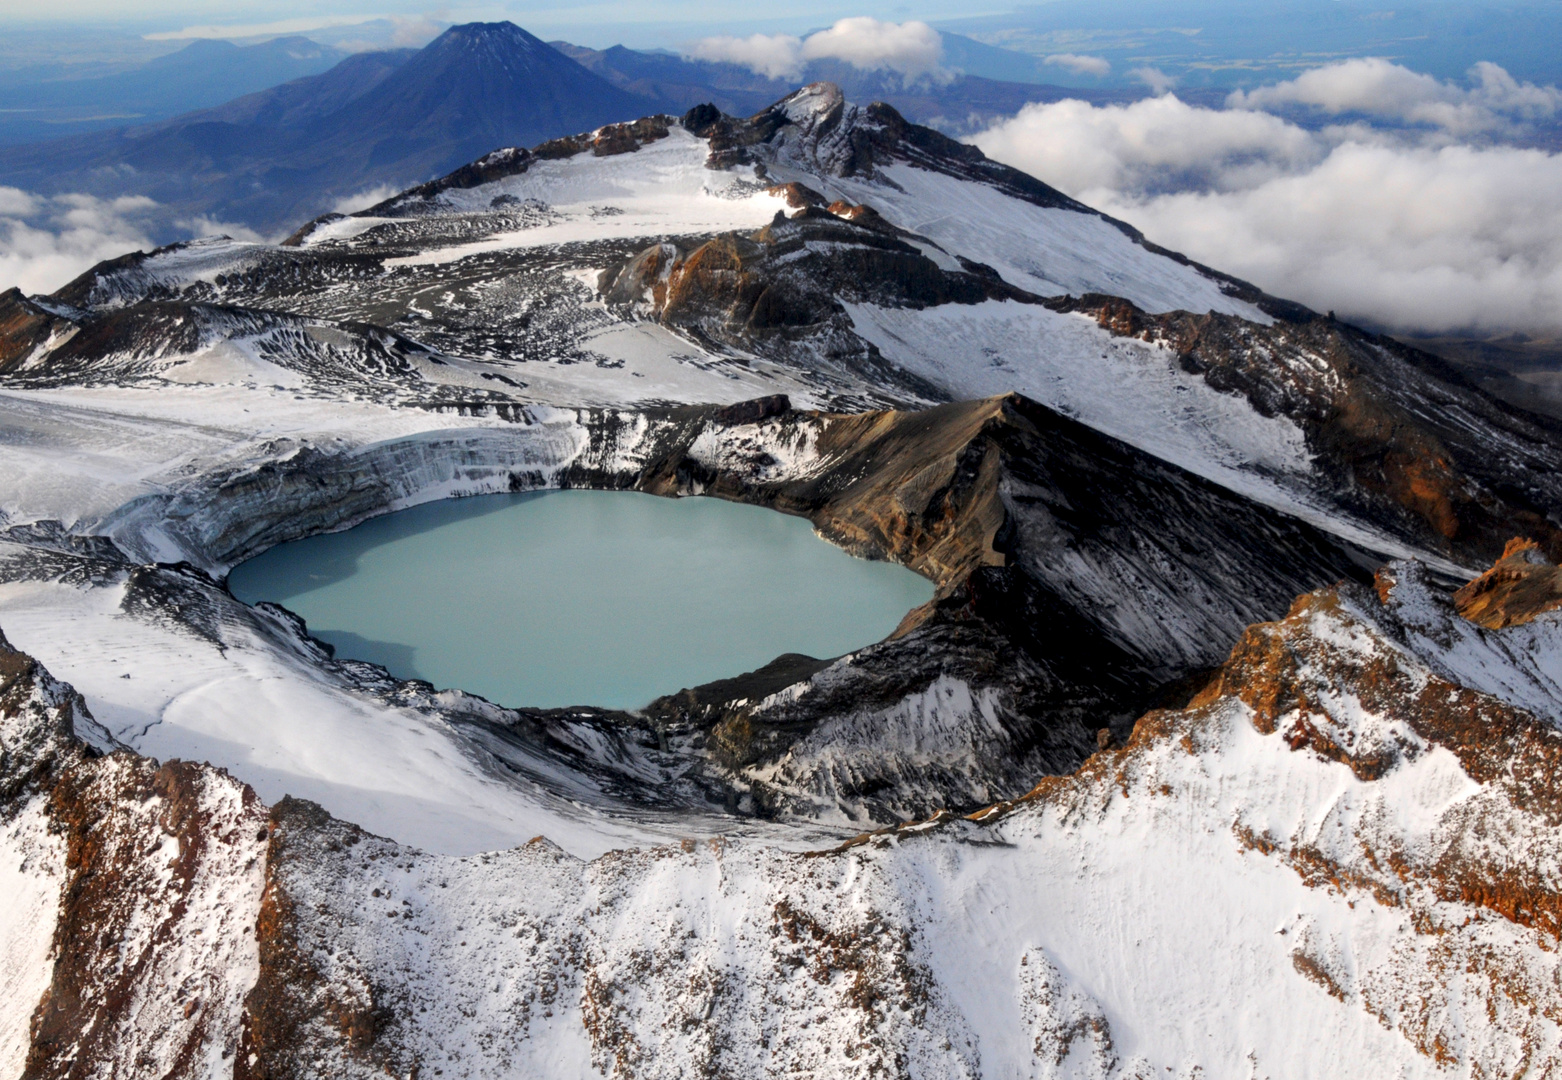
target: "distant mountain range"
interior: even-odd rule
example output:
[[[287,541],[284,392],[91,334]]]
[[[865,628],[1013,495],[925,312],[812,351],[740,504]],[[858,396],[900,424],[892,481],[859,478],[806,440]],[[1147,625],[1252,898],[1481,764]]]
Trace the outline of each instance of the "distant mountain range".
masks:
[[[102,196],[144,194],[164,205],[172,221],[203,213],[271,232],[330,208],[334,201],[382,184],[400,186],[441,174],[499,146],[524,145],[645,114],[647,101],[619,89],[511,23],[454,26],[422,50],[357,53],[325,72],[162,123],[12,149],[6,154],[0,182],[42,192],[85,191]]]
[[[599,51],[557,42],[551,46],[510,22],[454,26],[424,48],[353,54],[326,70],[173,119],[8,149],[0,163],[0,183],[43,193],[86,192],[103,197],[148,195],[162,206],[157,238],[171,240],[188,234],[188,221],[202,215],[269,233],[280,233],[349,199],[380,188],[400,189],[433,178],[499,147],[524,146],[657,112],[681,113],[697,103],[712,102],[727,112],[747,116],[793,89],[793,82],[766,78],[741,67],[617,47]],[[801,81],[833,80],[856,100],[886,100],[914,120],[960,135],[1026,104],[1075,96],[1126,100],[1140,95],[1122,89],[1086,95],[1063,87],[959,75],[951,81],[906,84],[898,74],[862,71],[840,62],[814,62]],[[254,52],[202,43],[157,63],[192,72],[201,57]],[[959,39],[955,43],[990,68],[1003,51]],[[145,67],[120,79],[154,81]],[[1033,60],[1009,53],[1023,70]]]
[[[0,145],[40,141],[125,126],[133,122],[147,123],[220,104],[282,83],[323,73],[345,59],[347,52],[295,35],[245,47],[224,41],[197,40],[179,50],[130,70],[92,77],[68,77],[62,72],[53,72],[41,79],[33,71],[0,76]]]

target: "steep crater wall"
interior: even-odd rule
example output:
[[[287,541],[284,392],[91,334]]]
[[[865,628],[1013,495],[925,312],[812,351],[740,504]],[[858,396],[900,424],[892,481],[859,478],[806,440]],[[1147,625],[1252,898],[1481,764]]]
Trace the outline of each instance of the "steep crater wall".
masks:
[[[710,495],[807,517],[823,536],[860,556],[897,561],[937,583],[935,600],[909,614],[892,638],[825,666],[791,662],[722,690],[698,687],[662,700],[630,723],[654,725],[658,740],[685,747],[734,787],[742,807],[761,813],[840,814],[881,820],[1005,797],[1043,773],[1071,770],[1095,747],[1102,725],[1125,728],[1136,714],[1219,661],[1248,623],[1280,614],[1295,594],[1347,577],[1365,579],[1378,557],[1132,449],[1026,399],[1012,396],[917,411],[835,414],[794,411],[785,398],[651,410],[511,410],[494,427],[434,432],[335,454],[310,446],[280,446],[270,460],[198,479],[183,489],[124,508],[98,527],[137,561],[189,561],[214,574],[279,542],[352,525],[370,516],[434,498],[559,487],[635,490],[668,496]]]

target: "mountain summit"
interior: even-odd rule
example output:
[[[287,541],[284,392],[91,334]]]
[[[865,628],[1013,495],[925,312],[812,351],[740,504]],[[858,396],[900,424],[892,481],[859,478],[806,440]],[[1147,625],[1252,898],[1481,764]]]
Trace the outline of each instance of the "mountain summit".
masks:
[[[470,23],[450,28],[412,58],[390,79],[338,112],[326,125],[332,142],[350,146],[368,167],[398,161],[410,179],[447,171],[502,145],[531,145],[542,140],[640,116],[646,111],[646,101],[619,90],[513,23]]]

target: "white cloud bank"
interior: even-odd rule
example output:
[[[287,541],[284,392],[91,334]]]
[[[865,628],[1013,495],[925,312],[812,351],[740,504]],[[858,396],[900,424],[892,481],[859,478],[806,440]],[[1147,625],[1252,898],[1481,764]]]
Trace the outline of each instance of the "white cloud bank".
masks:
[[[687,53],[691,58],[743,66],[769,78],[795,78],[799,76],[803,65],[801,57],[801,39],[790,35],[773,35],[755,34],[746,38],[720,36],[704,38],[690,46]]]
[[[155,246],[150,234],[152,219],[160,204],[139,195],[106,200],[84,194],[41,196],[0,185],[0,292],[15,286],[30,294],[53,292],[99,262],[137,250],[148,250]],[[222,222],[203,216],[174,223],[192,237],[227,235],[241,240],[258,241],[260,236],[244,225]]]
[[[1061,67],[1078,74],[1104,76],[1110,73],[1111,63],[1102,57],[1068,53],[1062,53],[1045,56],[1043,62],[1048,65]]]
[[[708,37],[692,44],[686,53],[693,58],[740,65],[771,78],[799,79],[808,61],[836,59],[865,71],[890,71],[900,74],[908,84],[923,78],[947,80],[951,74],[941,67],[943,48],[940,34],[921,21],[887,22],[868,17],[854,17],[838,20],[833,26],[802,39],[791,35],[753,35],[747,38],[727,37]]]
[[[1158,68],[1147,66],[1129,69],[1128,75],[1150,89],[1153,93],[1160,95],[1168,93],[1176,84],[1176,79]]]
[[[65,195],[45,199],[10,187],[0,187],[0,289],[18,287],[27,293],[48,292],[58,288],[102,260],[152,245],[145,230],[145,215],[158,204],[147,198],[134,196],[105,201],[86,195]]]
[[[191,25],[177,30],[144,34],[143,39],[155,41],[170,40],[175,41],[205,39],[219,40],[302,34],[333,27],[358,25],[386,17],[370,14],[366,15],[339,15],[297,18],[250,24]]]
[[[401,193],[405,187],[387,183],[370,187],[336,200],[331,208],[331,212],[350,215],[376,205]]]
[[[1465,90],[1381,61],[1348,61],[1240,96],[1225,110],[1193,107],[1170,95],[1101,109],[1076,101],[1031,106],[973,139],[990,156],[1018,167],[1141,229],[1154,241],[1318,309],[1410,332],[1562,333],[1562,155],[1507,145],[1470,143],[1470,133],[1511,129],[1531,118],[1548,118],[1557,90],[1518,83],[1494,65],[1477,65]],[[1393,129],[1354,124],[1308,130],[1259,109],[1299,104],[1338,114],[1366,114],[1412,126]]]
[[[1471,87],[1465,88],[1421,74],[1379,58],[1355,59],[1308,71],[1293,80],[1247,92],[1237,91],[1226,102],[1232,108],[1267,109],[1292,105],[1308,106],[1330,114],[1355,113],[1442,129],[1454,136],[1509,129],[1518,125],[1554,118],[1562,109],[1562,90],[1519,82],[1498,65],[1483,61],[1470,69]]]

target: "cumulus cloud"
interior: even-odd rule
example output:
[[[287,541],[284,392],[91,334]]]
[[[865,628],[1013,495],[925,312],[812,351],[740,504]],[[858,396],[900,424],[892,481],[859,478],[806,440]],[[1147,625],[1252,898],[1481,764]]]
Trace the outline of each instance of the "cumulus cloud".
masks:
[[[1176,79],[1156,67],[1144,66],[1128,70],[1128,76],[1148,87],[1153,93],[1160,95],[1169,92],[1176,84]]]
[[[687,51],[693,58],[742,65],[770,78],[800,78],[808,61],[832,59],[845,62],[861,70],[897,72],[909,83],[925,77],[946,80],[951,74],[941,67],[943,48],[940,35],[925,23],[913,20],[902,23],[885,22],[869,17],[855,17],[838,20],[833,26],[802,39],[791,35],[753,35],[749,37],[708,37],[692,44]]]
[[[1101,76],[1109,74],[1112,65],[1106,59],[1095,56],[1067,53],[1048,55],[1042,60],[1045,64],[1062,67],[1078,74]]]
[[[691,57],[714,62],[737,64],[770,78],[796,78],[800,76],[803,63],[801,56],[801,39],[790,35],[773,35],[755,34],[746,38],[726,36],[708,37],[693,44],[687,52]]]
[[[943,51],[941,36],[925,23],[918,21],[901,23],[883,22],[869,16],[840,19],[829,29],[810,35],[801,45],[801,55],[806,60],[833,58],[842,60],[862,70],[891,70],[910,80],[925,76],[942,74],[940,67]]]
[[[327,16],[297,18],[250,24],[192,25],[177,30],[144,34],[143,39],[154,41],[175,41],[201,39],[234,39],[301,34],[333,27],[357,25],[380,18],[376,15],[333,15]]]
[[[1289,173],[1319,163],[1327,149],[1316,135],[1265,112],[1197,108],[1169,95],[1118,106],[1097,107],[1079,100],[1026,106],[1017,116],[982,133],[975,141],[989,156],[1013,164],[1071,193],[1106,191],[1138,195],[1194,189],[1241,189],[1276,175]]]
[[[339,199],[332,206],[332,212],[343,214],[352,214],[378,204],[400,193],[403,188],[390,184],[380,184]]]
[[[449,24],[446,18],[447,12],[442,10],[437,16],[406,17],[398,16],[391,17],[394,26],[389,44],[393,48],[421,48],[440,35]]]
[[[1547,335],[1562,331],[1562,156],[1512,147],[1405,147],[1348,142],[1333,149],[1317,167],[1297,175],[1275,177],[1243,191],[1169,193],[1145,199],[1103,191],[1097,203],[1108,212],[1131,220],[1159,242],[1322,310],[1331,308],[1350,318],[1415,332],[1526,332]]]
[[[153,234],[168,225],[165,209],[148,197],[134,196],[106,199],[79,193],[43,196],[0,185],[0,290],[18,286],[24,293],[46,293],[54,291],[99,262],[137,250],[148,250],[156,246]],[[266,239],[248,226],[203,216],[173,221],[173,227],[193,238],[224,236],[255,243]]]
[[[1457,141],[1444,124],[1428,132],[1407,86],[1423,86],[1423,101],[1446,102],[1447,86],[1434,80],[1411,84],[1390,71],[1392,90],[1344,89],[1338,70],[1310,83],[1303,78],[1243,95],[1238,109],[1192,107],[1172,95],[1101,109],[1079,101],[1031,106],[973,139],[984,151],[1140,228],[1153,240],[1321,310],[1405,332],[1562,332],[1562,155],[1508,145]],[[1260,110],[1259,104],[1301,103],[1306,95],[1342,113],[1365,113],[1362,102],[1373,101],[1379,115],[1397,118],[1409,127],[1339,125],[1312,131]],[[1500,67],[1468,94],[1508,83]],[[1541,100],[1514,82],[1526,100]]]
[[[187,230],[193,239],[225,236],[235,240],[254,243],[265,242],[266,238],[253,229],[240,223],[222,221],[206,215],[201,215],[190,219],[181,219],[175,222],[176,227]]]
[[[1562,90],[1517,81],[1504,68],[1489,62],[1477,63],[1468,72],[1470,86],[1463,87],[1414,71],[1381,58],[1354,59],[1307,71],[1293,80],[1228,96],[1228,107],[1242,109],[1270,109],[1292,105],[1306,106],[1331,114],[1353,113],[1442,129],[1454,135],[1469,135],[1552,118],[1562,111]]]
[[[406,16],[394,15],[375,18],[361,24],[367,32],[361,35],[329,39],[333,46],[347,52],[361,52],[392,48],[422,48],[448,28],[450,12],[445,8],[431,14],[420,16]]]
[[[14,188],[0,187],[0,289],[18,287],[29,293],[48,292],[58,288],[102,260],[153,246],[147,232],[147,216],[158,204],[145,197],[126,197],[106,201],[82,193],[43,198]]]

